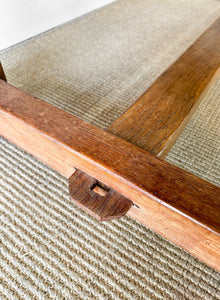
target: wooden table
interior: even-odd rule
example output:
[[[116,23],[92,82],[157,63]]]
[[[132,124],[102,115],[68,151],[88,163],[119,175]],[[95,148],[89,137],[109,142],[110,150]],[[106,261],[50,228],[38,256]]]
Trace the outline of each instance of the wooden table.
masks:
[[[204,33],[177,61],[160,76],[136,102],[105,131],[89,124],[74,116],[30,95],[6,82],[4,72],[0,64],[0,134],[69,178],[70,198],[83,209],[100,220],[110,220],[127,214],[181,247],[214,268],[220,271],[220,188],[165,161],[164,158],[202,99],[216,79],[220,72],[220,17]]]

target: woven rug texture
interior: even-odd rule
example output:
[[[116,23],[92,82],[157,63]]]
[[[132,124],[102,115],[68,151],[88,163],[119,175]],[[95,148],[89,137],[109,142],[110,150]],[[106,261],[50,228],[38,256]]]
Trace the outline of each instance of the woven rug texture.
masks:
[[[220,274],[191,255],[127,216],[110,222],[98,222],[80,210],[69,200],[67,179],[0,136],[0,299],[176,299],[220,299]],[[9,83],[14,85],[101,128],[105,129],[147,89],[159,75],[169,67],[220,15],[220,2],[216,0],[166,0],[121,0],[24,42],[0,52],[0,57]],[[166,158],[169,161],[219,186],[220,184],[220,77],[210,89],[197,110]]]

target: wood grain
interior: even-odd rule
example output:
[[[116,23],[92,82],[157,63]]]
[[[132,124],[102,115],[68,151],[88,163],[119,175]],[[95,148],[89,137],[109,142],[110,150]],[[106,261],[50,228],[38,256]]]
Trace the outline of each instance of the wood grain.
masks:
[[[71,160],[72,166],[78,168],[101,181],[109,186],[113,185],[126,197],[136,201],[134,202],[140,206],[146,206],[146,200],[130,198],[130,192],[125,191],[124,188],[130,186],[129,190],[135,190],[144,194],[153,200],[175,209],[215,231],[220,233],[220,205],[219,201],[220,193],[220,189],[209,183],[165,161],[163,161],[150,154],[111,134],[93,126],[41,100],[31,96],[1,80],[0,85],[0,100],[1,124],[5,123],[5,118],[14,119],[25,124],[28,129],[31,127],[33,131],[37,131],[62,147],[68,149],[71,153]],[[15,134],[8,134],[9,129],[5,128],[5,130],[1,130],[1,134],[7,138],[12,139]],[[38,152],[39,146],[39,141],[34,140],[35,152]],[[27,142],[24,149],[29,150],[30,145]],[[19,132],[19,124],[15,130]],[[21,140],[23,140],[24,131]]]
[[[220,19],[219,17],[190,48],[154,82],[144,94],[120,117],[108,128],[108,131],[137,146],[148,151],[157,156],[164,157],[174,143],[200,102],[212,81],[212,79],[220,67]]]
[[[71,200],[79,206],[85,211],[100,221],[111,220],[119,218],[126,214],[133,204],[130,200],[121,195],[117,192],[110,188],[109,188],[105,195],[102,196],[95,192],[94,188],[99,185],[96,179],[83,172],[79,170],[76,170],[69,179],[69,188],[70,196]]]
[[[0,79],[5,80],[3,81],[7,81],[3,68],[1,62],[0,63]]]
[[[148,214],[144,224],[174,242],[174,236],[178,234],[177,244],[192,253],[196,248],[198,257],[217,269],[216,260],[219,255],[218,251],[220,226],[220,189],[209,183],[164,161],[141,149],[111,134],[93,126],[43,101],[29,95],[5,82],[0,79],[0,134],[21,147],[61,173],[68,177],[77,168],[107,185],[138,205],[142,214]],[[200,237],[203,236],[203,243]],[[209,254],[210,259],[206,260]]]
[[[184,216],[176,212],[171,213],[167,210],[165,206],[160,206],[156,212],[152,215],[151,209],[147,210],[138,209],[138,208],[134,206],[128,211],[127,215],[135,219],[147,227],[151,229],[166,238],[170,241],[179,246],[210,266],[220,271],[220,237],[200,225],[185,219]]]

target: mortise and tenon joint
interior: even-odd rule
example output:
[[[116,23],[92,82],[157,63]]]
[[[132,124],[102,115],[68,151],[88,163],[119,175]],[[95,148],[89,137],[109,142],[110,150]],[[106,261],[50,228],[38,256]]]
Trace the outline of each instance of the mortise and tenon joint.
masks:
[[[110,220],[122,217],[126,214],[133,204],[132,201],[123,196],[117,192],[110,188],[107,188],[106,193],[103,195],[98,194],[94,189],[99,185],[98,181],[94,178],[83,172],[77,169],[69,179],[69,191],[71,200],[75,203],[85,211],[97,219],[101,221]]]

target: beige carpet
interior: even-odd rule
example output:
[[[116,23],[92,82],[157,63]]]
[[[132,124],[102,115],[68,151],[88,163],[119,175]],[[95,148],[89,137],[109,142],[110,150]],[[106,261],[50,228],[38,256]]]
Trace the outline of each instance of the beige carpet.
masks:
[[[116,221],[99,223],[69,202],[66,179],[31,156],[2,138],[0,139],[0,299],[220,299],[220,274],[174,245],[128,217]],[[29,92],[98,126],[105,128],[127,108],[171,63],[177,59],[220,14],[220,2],[216,0],[173,1],[145,0],[122,0],[72,22],[66,24],[31,40],[1,52],[0,56],[9,82]],[[220,186],[220,119],[220,78],[209,92],[168,156],[168,160]]]

